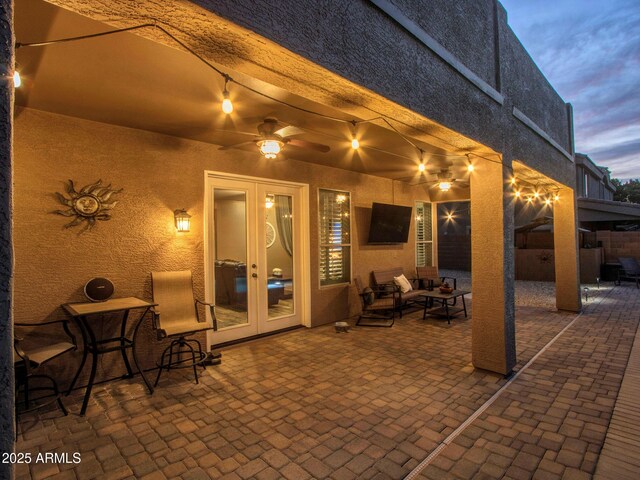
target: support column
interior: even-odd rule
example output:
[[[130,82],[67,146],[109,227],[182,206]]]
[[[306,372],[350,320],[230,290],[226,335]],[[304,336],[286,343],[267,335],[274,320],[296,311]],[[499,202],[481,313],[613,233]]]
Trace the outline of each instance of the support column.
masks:
[[[554,249],[556,293],[556,305],[558,309],[576,312],[581,311],[578,235],[576,212],[577,208],[574,190],[565,188],[559,191],[559,200],[554,203]]]
[[[509,165],[479,159],[471,176],[471,236],[473,308],[472,315],[472,360],[474,366],[506,375],[511,371],[516,362],[515,338],[514,243],[514,213],[513,196],[509,187],[511,175]],[[505,163],[510,163],[510,159],[504,159]]]
[[[14,90],[12,78],[14,67],[14,47],[13,0],[0,1],[0,454],[13,451],[15,433],[14,414],[14,391],[13,340],[12,290],[13,266],[12,225],[12,146]],[[0,479],[9,479],[13,477],[13,468],[11,464],[0,462]]]

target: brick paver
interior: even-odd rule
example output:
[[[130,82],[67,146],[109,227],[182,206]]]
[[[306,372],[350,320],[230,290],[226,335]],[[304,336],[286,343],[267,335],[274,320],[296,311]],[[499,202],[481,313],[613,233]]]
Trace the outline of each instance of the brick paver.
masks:
[[[332,326],[303,329],[225,349],[222,365],[208,368],[196,386],[185,370],[166,374],[153,397],[146,394],[138,379],[109,383],[95,388],[86,417],[62,416],[55,410],[22,418],[17,451],[81,452],[83,463],[58,465],[57,475],[73,472],[80,478],[206,478],[324,478],[347,479],[402,478],[421,462],[436,446],[506,382],[500,375],[475,370],[471,364],[471,320],[457,319],[451,325],[439,320],[421,320],[421,312],[407,315],[391,329],[356,328],[347,334],[335,334]],[[490,478],[504,476],[515,478],[578,478],[581,472],[593,472],[608,423],[638,319],[625,309],[637,306],[639,295],[626,288],[615,289],[609,309],[592,307],[559,342],[514,383],[503,396],[423,473],[429,478]],[[517,331],[518,369],[573,319],[574,315],[530,307],[518,309]],[[18,478],[41,478],[41,467],[21,465],[16,471]],[[79,412],[82,391],[65,400],[71,412]]]
[[[433,462],[414,478],[425,479],[511,478],[516,479],[587,479],[592,477],[602,447],[639,322],[640,293],[631,288],[619,287],[614,289],[600,292],[599,299],[594,299],[574,325],[507,388],[495,403],[452,443],[442,451],[441,456],[451,458],[453,449],[456,462],[451,464]],[[467,470],[461,470],[459,466],[463,461]],[[491,452],[486,458],[479,452]],[[640,430],[635,437],[640,438]]]

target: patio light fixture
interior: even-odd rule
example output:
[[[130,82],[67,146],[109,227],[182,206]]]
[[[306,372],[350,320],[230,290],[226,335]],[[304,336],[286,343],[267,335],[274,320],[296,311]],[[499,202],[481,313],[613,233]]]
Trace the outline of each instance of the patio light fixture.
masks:
[[[190,220],[191,216],[187,213],[186,209],[178,209],[174,211],[175,224],[177,232],[190,232]]]
[[[20,87],[22,83],[20,74],[18,70],[15,70],[13,74],[13,80],[14,88],[18,88]]]
[[[268,209],[272,208],[275,203],[275,197],[273,194],[269,194],[267,195],[266,196],[265,203],[265,207]]]
[[[440,190],[443,192],[446,192],[450,190],[451,186],[452,185],[450,181],[449,181],[444,180],[440,181],[438,185]]]
[[[281,140],[277,139],[264,139],[257,142],[260,152],[265,158],[270,159],[275,159],[280,152],[284,144]]]
[[[351,141],[351,148],[355,150],[359,149],[360,145],[359,141],[358,140],[354,135]]]
[[[230,78],[228,75],[225,77],[225,81],[223,93],[222,110],[227,115],[233,112],[233,105],[230,99],[229,93],[227,87]]]

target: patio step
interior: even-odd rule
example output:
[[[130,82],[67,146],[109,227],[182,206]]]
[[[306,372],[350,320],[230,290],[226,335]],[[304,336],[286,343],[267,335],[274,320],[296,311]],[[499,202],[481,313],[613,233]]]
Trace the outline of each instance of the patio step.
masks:
[[[640,330],[638,328],[634,342],[610,423],[594,476],[594,480],[634,480],[639,479],[640,465]]]

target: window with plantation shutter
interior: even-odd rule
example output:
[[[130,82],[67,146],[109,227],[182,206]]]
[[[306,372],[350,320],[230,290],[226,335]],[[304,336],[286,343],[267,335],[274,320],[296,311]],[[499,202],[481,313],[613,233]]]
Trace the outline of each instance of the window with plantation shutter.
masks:
[[[327,286],[346,283],[350,283],[351,269],[350,204],[350,193],[342,191],[319,189],[319,233],[320,265],[319,270],[320,286]]]
[[[432,213],[431,204],[418,201],[416,204],[416,229],[416,267],[433,266],[433,249],[432,226]]]

